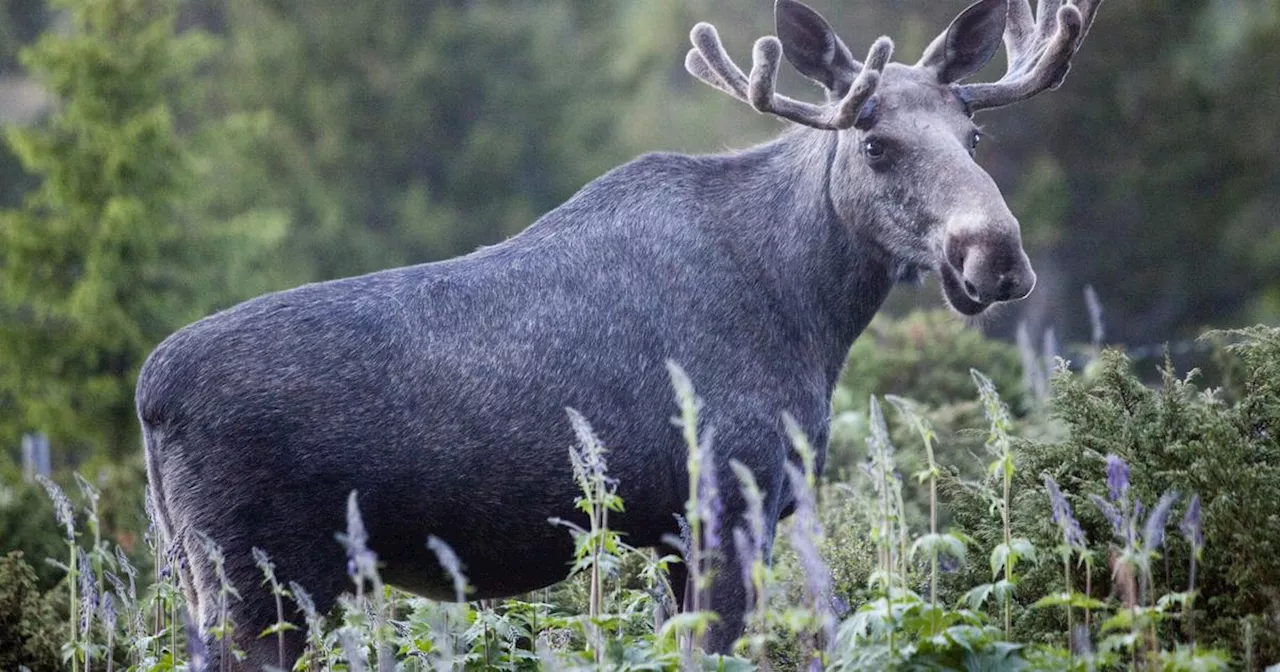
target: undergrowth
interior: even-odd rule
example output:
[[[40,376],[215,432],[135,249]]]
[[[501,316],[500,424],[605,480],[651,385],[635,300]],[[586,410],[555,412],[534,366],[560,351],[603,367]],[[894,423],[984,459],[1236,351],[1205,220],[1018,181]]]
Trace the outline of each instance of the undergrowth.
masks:
[[[961,415],[899,396],[870,397],[858,426],[865,443],[851,469],[819,479],[809,441],[789,424],[794,451],[787,470],[797,512],[780,526],[774,558],[766,558],[761,495],[750,470],[736,464],[732,484],[710,479],[712,454],[693,385],[674,364],[675,409],[688,448],[690,488],[681,557],[630,547],[609,521],[624,506],[608,468],[609,452],[584,417],[570,413],[578,444],[570,451],[586,527],[555,520],[576,542],[569,580],[554,588],[506,601],[469,602],[465,562],[438,538],[424,539],[454,581],[457,602],[435,602],[400,592],[381,582],[376,551],[368,547],[357,492],[350,493],[347,529],[337,536],[348,552],[351,588],[331,614],[317,613],[305,588],[276,573],[270,556],[256,551],[260,585],[232,585],[224,579],[212,644],[233,655],[227,605],[252,589],[268,591],[276,598],[277,622],[259,636],[274,639],[297,627],[309,643],[295,670],[490,669],[522,670],[811,669],[850,670],[917,669],[1257,669],[1280,658],[1277,636],[1280,536],[1280,329],[1259,328],[1221,335],[1226,385],[1208,390],[1166,368],[1161,387],[1142,386],[1121,352],[1107,352],[1084,373],[1056,372],[1050,407],[1012,412],[990,377],[969,373],[977,393]],[[0,669],[198,670],[206,653],[189,621],[172,568],[184,559],[150,532],[142,536],[150,558],[142,564],[102,530],[99,488],[77,476],[74,500],[53,481],[42,480],[64,541],[61,554],[39,560],[57,568],[63,579],[43,588],[26,557],[13,553],[0,560]],[[706,656],[698,646],[714,616],[702,608],[710,558],[725,543],[747,559],[742,577],[752,607],[733,656]],[[718,529],[716,493],[741,487],[748,505],[747,523],[734,530]],[[692,611],[675,615],[668,569],[681,561],[689,564]],[[980,433],[963,433],[953,420],[985,416]],[[205,539],[205,551],[217,566],[222,551]],[[953,438],[968,448],[962,454],[946,444]]]

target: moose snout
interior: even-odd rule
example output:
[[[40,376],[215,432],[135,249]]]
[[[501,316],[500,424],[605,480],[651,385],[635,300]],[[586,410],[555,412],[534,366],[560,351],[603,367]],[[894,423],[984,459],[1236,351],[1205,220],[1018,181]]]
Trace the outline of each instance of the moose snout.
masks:
[[[949,240],[947,246],[947,259],[960,277],[964,291],[973,300],[983,304],[990,304],[1021,299],[1028,295],[1034,287],[1036,278],[1028,256],[1022,248],[1019,236],[975,236]]]

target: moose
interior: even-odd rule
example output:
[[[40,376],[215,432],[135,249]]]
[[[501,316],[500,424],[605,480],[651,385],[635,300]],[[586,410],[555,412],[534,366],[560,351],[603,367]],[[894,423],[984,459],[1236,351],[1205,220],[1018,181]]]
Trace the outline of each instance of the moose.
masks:
[[[555,584],[567,576],[573,540],[549,518],[574,519],[577,488],[567,453],[575,438],[565,409],[580,411],[608,447],[608,467],[627,509],[610,522],[635,547],[668,545],[689,492],[686,453],[674,415],[667,361],[679,362],[698,389],[704,423],[715,428],[715,470],[722,484],[736,483],[730,461],[747,466],[765,495],[766,537],[795,508],[783,465],[796,460],[782,418],[789,413],[824,461],[833,391],[849,349],[896,284],[936,272],[946,304],[965,317],[1028,295],[1036,279],[1021,242],[1019,226],[992,179],[973,159],[980,137],[973,113],[1024,100],[1061,84],[1102,0],[1038,0],[981,0],[963,10],[913,65],[891,62],[892,41],[881,36],[860,63],[819,13],[795,0],[776,0],[776,31],[756,41],[749,74],[734,65],[711,24],[697,24],[684,65],[693,76],[756,109],[791,123],[777,138],[742,151],[703,156],[646,154],[601,176],[517,236],[458,258],[313,284],[258,297],[185,327],[160,344],[140,370],[136,396],[155,517],[162,534],[183,556],[180,581],[205,638],[217,619],[218,578],[201,545],[204,538],[222,546],[227,576],[244,594],[228,606],[244,661],[219,661],[211,643],[209,664],[251,669],[278,662],[277,644],[255,636],[277,620],[273,597],[262,589],[250,550],[260,547],[275,560],[278,575],[306,587],[324,611],[349,584],[344,553],[333,534],[344,527],[347,497],[354,490],[386,582],[433,599],[455,599],[451,581],[425,542],[433,535],[455,549],[477,600],[511,596]],[[708,651],[727,652],[743,630],[746,595],[734,550],[726,543],[706,596],[719,617],[704,641]],[[825,90],[825,102],[810,104],[775,91],[781,56]],[[725,531],[743,524],[746,503],[735,487],[723,487],[718,524]],[[1004,43],[1008,70],[994,83],[965,83]],[[285,666],[301,654],[303,638],[287,633]],[[687,589],[679,565],[671,577],[679,601]]]

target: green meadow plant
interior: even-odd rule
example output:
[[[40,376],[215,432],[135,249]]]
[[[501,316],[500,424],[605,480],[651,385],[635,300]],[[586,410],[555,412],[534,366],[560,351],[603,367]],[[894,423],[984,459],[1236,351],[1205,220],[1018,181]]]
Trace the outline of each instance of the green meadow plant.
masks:
[[[670,366],[679,426],[689,454],[689,499],[683,513],[684,537],[668,540],[680,557],[633,549],[609,522],[625,506],[608,471],[607,448],[580,414],[569,412],[576,439],[569,456],[581,492],[575,521],[556,521],[575,539],[568,582],[520,599],[472,602],[463,562],[441,538],[424,539],[453,588],[455,603],[441,603],[400,593],[382,583],[354,492],[349,494],[347,528],[337,538],[347,551],[351,588],[331,614],[319,613],[306,588],[281,575],[265,552],[254,550],[261,585],[231,586],[218,544],[197,535],[197,551],[221,583],[206,635],[227,665],[235,656],[228,606],[245,590],[264,590],[275,599],[276,622],[261,632],[284,657],[284,636],[299,627],[308,646],[294,670],[667,670],[828,669],[1219,670],[1274,662],[1264,621],[1248,614],[1227,646],[1213,615],[1237,596],[1221,593],[1223,572],[1266,577],[1250,556],[1234,556],[1245,568],[1223,568],[1220,544],[1239,549],[1231,524],[1219,521],[1249,489],[1227,498],[1221,485],[1197,475],[1214,468],[1231,468],[1232,478],[1252,484],[1253,472],[1238,469],[1241,443],[1263,441],[1280,409],[1269,395],[1280,395],[1280,336],[1259,331],[1234,352],[1247,365],[1237,401],[1191,392],[1186,379],[1166,380],[1163,391],[1133,385],[1106,351],[1087,379],[1059,370],[1054,396],[1071,413],[1090,414],[1091,426],[1067,415],[1068,445],[1019,439],[1020,428],[991,380],[974,370],[978,408],[985,412],[986,479],[970,483],[939,456],[955,455],[948,442],[969,440],[935,430],[930,409],[905,397],[888,397],[901,433],[892,435],[879,398],[868,398],[866,462],[848,481],[824,483],[818,476],[816,450],[786,417],[791,453],[786,474],[796,512],[777,529],[777,563],[768,556],[765,495],[747,467],[731,461],[731,483],[715,480],[710,428],[699,422],[700,401],[683,370]],[[201,669],[207,653],[175,581],[185,557],[180,545],[165,546],[153,529],[144,534],[156,574],[145,582],[126,552],[103,532],[98,487],[80,477],[78,508],[53,481],[42,480],[66,544],[63,579],[40,608],[22,607],[22,614],[45,614],[53,603],[62,611],[56,627],[65,669],[155,671]],[[697,642],[715,618],[704,598],[725,543],[735,544],[749,608],[736,656],[705,656]],[[1184,474],[1111,437],[1147,446],[1151,423],[1179,447],[1196,429],[1181,422],[1186,414],[1209,426],[1224,443],[1215,463]],[[696,611],[666,617],[673,596],[668,569],[687,562]],[[735,529],[722,529],[718,501],[724,487],[740,490],[747,512]],[[915,513],[903,503],[910,485],[919,485],[929,504]],[[1270,548],[1269,518],[1255,519],[1259,549]],[[1216,420],[1225,415],[1253,432],[1238,439]],[[965,560],[978,549],[990,549],[989,563],[971,568]],[[908,481],[898,472],[901,463],[924,464]],[[0,634],[0,657],[8,655],[8,641]],[[1266,477],[1266,462],[1250,468]]]
[[[72,505],[62,489],[55,482],[40,474],[36,479],[44,487],[53,503],[58,523],[63,527],[69,551],[69,562],[63,567],[67,574],[67,584],[70,592],[68,602],[70,635],[63,649],[63,658],[70,661],[73,672],[77,672],[83,659],[78,650],[81,646],[81,632],[77,586],[82,569],[79,564],[80,555]]]
[[[1008,408],[1001,399],[992,380],[975,369],[971,370],[989,425],[989,433],[986,443],[987,450],[994,459],[987,466],[988,477],[994,477],[999,483],[998,496],[993,500],[1000,514],[1003,531],[1003,542],[992,551],[990,560],[994,593],[1002,605],[1005,637],[1011,637],[1011,605],[1017,584],[1015,571],[1018,562],[1024,559],[1033,564],[1036,560],[1036,549],[1028,539],[1022,537],[1014,538],[1012,532],[1012,486],[1016,468],[1016,463],[1011,434],[1012,424]],[[1002,571],[1004,577],[996,581]]]
[[[276,577],[274,564],[263,550],[253,547],[252,552],[255,563],[264,576],[263,585],[268,587],[275,601],[277,616],[276,622],[263,631],[259,636],[264,637],[276,636],[277,640],[278,654],[278,666],[284,669],[285,643],[284,638],[286,632],[298,629],[295,625],[286,619],[284,613],[284,599],[291,597],[289,591]]]

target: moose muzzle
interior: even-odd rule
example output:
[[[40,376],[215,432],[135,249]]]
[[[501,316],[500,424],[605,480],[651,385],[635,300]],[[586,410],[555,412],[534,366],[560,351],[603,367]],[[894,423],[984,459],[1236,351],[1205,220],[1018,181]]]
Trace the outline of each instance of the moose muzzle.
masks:
[[[999,227],[969,229],[948,235],[944,244],[944,260],[938,266],[945,296],[953,308],[965,315],[976,315],[995,303],[1022,299],[1032,291],[1037,278],[1022,246],[1016,223]]]

